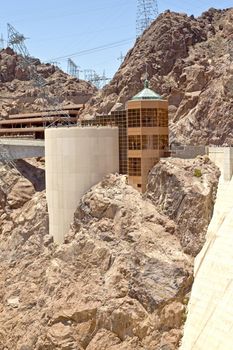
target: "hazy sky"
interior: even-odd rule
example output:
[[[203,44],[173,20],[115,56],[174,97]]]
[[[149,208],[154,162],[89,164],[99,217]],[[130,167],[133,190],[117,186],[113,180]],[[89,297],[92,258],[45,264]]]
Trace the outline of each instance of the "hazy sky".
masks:
[[[107,76],[112,77],[121,62],[117,59],[121,53],[125,54],[134,44],[136,32],[136,14],[137,0],[101,0],[97,1],[91,0],[42,0],[38,1],[32,0],[4,0],[1,5],[0,16],[0,33],[3,33],[4,39],[7,39],[6,25],[9,21],[18,31],[28,37],[26,44],[31,55],[39,58],[43,61],[55,60],[60,62],[61,67],[66,71],[67,63],[67,57],[70,56],[81,69],[95,69],[98,73],[102,73],[105,68]],[[225,8],[233,6],[231,0],[224,0],[218,1],[212,0],[197,0],[193,1],[185,0],[162,0],[158,2],[160,13],[169,8],[170,9],[179,12],[185,12],[189,14],[199,15],[204,11],[211,7],[220,8]],[[99,48],[94,51],[80,52],[94,48]]]

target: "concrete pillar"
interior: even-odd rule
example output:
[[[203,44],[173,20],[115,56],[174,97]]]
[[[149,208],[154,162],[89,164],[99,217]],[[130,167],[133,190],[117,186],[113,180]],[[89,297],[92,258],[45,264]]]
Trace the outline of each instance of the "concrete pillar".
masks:
[[[228,147],[224,149],[224,180],[226,181],[230,181],[232,177],[233,173],[233,147]]]
[[[46,169],[46,193],[48,205],[49,217],[49,227],[50,233],[54,238],[57,243],[62,243],[72,221],[74,213],[83,194],[102,179],[106,174],[119,172],[119,156],[118,133],[118,128],[104,127],[62,127],[60,128],[49,128],[45,130],[45,147]]]

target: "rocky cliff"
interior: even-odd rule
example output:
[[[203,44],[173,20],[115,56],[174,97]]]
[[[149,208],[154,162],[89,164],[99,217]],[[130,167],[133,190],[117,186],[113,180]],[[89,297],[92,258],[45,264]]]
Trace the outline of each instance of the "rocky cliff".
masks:
[[[213,214],[213,210],[220,171],[216,171],[216,168],[207,156],[202,157],[200,156],[193,160],[188,160],[172,158],[165,160],[161,160],[157,166],[153,168],[149,175],[148,182],[148,188],[145,196],[149,198],[159,211],[167,216],[176,222],[178,235],[182,246],[185,252],[195,257],[202,247],[205,241],[205,237],[209,223]],[[186,208],[192,208],[191,212]]]
[[[58,104],[56,100],[63,105],[67,105],[70,103],[85,103],[97,90],[96,88],[87,82],[80,80],[68,75],[53,65],[41,63],[38,59],[30,58],[30,65],[25,65],[23,58],[15,53],[10,48],[0,51],[0,111],[2,118],[9,114],[29,111],[30,112],[47,108],[52,108],[54,104]],[[43,78],[46,83],[45,87],[38,86],[33,78],[35,73]]]
[[[25,161],[16,164],[16,169],[7,172],[1,166],[1,177],[9,183],[8,194],[1,192],[0,289],[0,349],[33,350],[133,350],[177,349],[181,337],[187,299],[192,283],[193,256],[184,252],[183,241],[178,225],[183,225],[187,217],[195,216],[195,220],[206,221],[212,209],[218,174],[217,168],[209,161],[200,159],[196,161],[167,160],[156,166],[152,171],[147,198],[143,198],[140,194],[127,184],[125,176],[113,175],[108,176],[83,196],[74,215],[74,220],[62,246],[56,246],[48,233],[48,218],[44,187],[44,175],[43,164]],[[188,199],[182,211],[183,216],[179,222],[180,197],[185,193],[188,198],[194,198],[190,205]],[[169,178],[168,186],[170,190],[175,183],[176,196],[170,196],[170,205],[172,209],[168,210],[169,189],[163,183]],[[197,166],[203,178],[196,181],[193,171]],[[159,201],[154,191],[160,191],[161,198]],[[162,172],[162,179],[155,188],[156,176],[158,182]],[[208,208],[201,210],[208,201]],[[196,211],[193,205],[199,205]]]
[[[134,47],[128,53],[123,63],[111,82],[103,90],[98,92],[89,102],[84,115],[96,113],[106,113],[113,109],[121,109],[127,100],[143,88],[142,81],[145,77],[146,65],[148,70],[151,88],[169,100],[169,107],[171,138],[171,142],[190,144],[213,144],[220,145],[233,143],[232,123],[233,99],[232,91],[233,87],[232,75],[233,71],[233,46],[232,42],[233,34],[233,9],[221,10],[210,9],[198,18],[168,11],[160,15],[136,42]]]

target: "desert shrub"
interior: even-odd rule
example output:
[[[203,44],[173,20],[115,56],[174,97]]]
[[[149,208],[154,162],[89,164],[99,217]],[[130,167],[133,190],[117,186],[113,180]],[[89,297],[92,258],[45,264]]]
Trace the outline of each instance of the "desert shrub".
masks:
[[[201,170],[196,168],[195,170],[194,168],[194,176],[197,177],[201,177],[202,175],[202,174]]]

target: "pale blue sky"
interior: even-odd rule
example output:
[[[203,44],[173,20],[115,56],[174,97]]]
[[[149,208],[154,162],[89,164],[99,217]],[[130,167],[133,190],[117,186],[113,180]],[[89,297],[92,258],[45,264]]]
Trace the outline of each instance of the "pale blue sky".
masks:
[[[137,0],[101,0],[97,1],[91,0],[42,0],[38,1],[32,0],[4,0],[1,5],[0,16],[0,31],[6,40],[6,23],[9,22],[20,32],[29,38],[26,42],[28,48],[31,55],[39,58],[43,61],[47,61],[58,57],[71,55],[75,53],[71,58],[83,69],[94,69],[100,74],[105,68],[107,76],[112,77],[121,62],[117,59],[121,53],[125,54],[133,45],[135,41],[136,29],[136,12]],[[162,12],[168,8],[178,12],[185,12],[189,14],[199,15],[210,7],[221,8],[233,7],[232,0],[224,0],[218,1],[212,0],[197,0],[193,1],[187,0],[158,0],[159,11]],[[104,46],[112,43],[112,47],[87,54],[76,54],[81,51],[92,49],[100,46]],[[67,56],[58,60],[65,71],[67,64]]]

